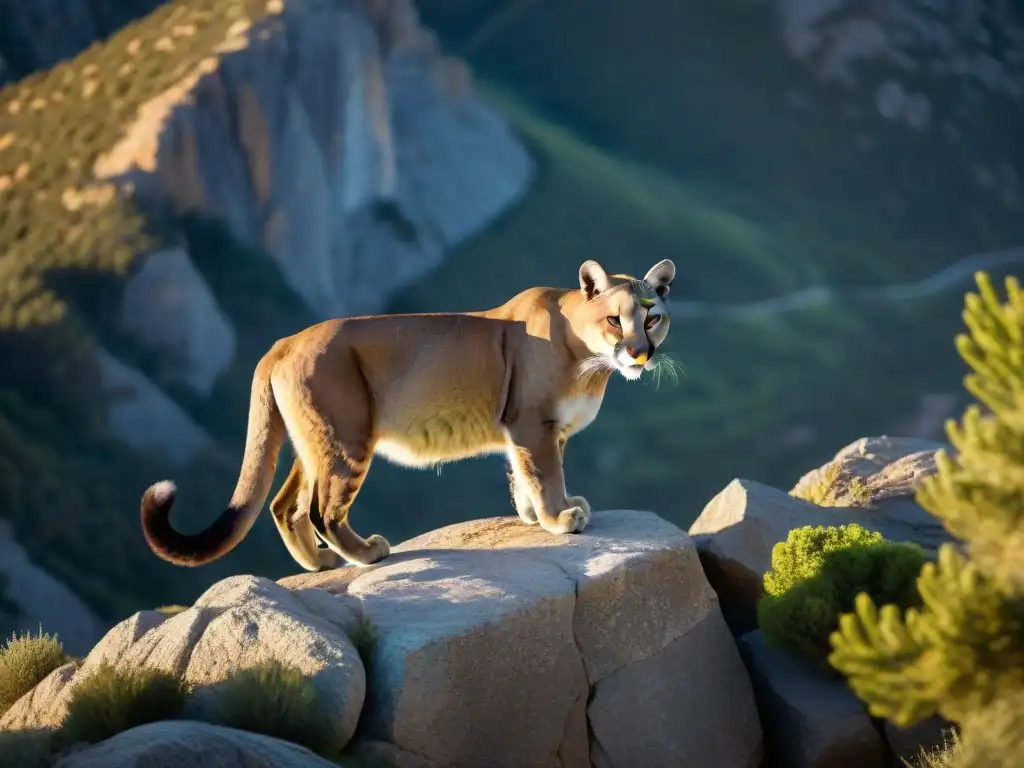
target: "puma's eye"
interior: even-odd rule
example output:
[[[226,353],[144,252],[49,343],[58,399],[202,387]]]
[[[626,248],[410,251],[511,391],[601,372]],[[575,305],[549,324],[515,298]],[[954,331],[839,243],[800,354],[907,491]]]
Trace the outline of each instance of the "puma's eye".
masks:
[[[620,319],[616,316],[607,316],[607,321],[611,326],[617,328],[621,327]]]
[[[659,323],[661,319],[661,315],[651,315],[646,319],[645,324],[645,329],[649,330]]]

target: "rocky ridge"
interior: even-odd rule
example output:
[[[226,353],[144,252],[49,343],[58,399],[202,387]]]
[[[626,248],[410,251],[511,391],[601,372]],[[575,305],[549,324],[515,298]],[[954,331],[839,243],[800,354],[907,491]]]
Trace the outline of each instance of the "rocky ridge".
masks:
[[[0,719],[0,729],[46,729],[59,725],[74,687],[106,662],[127,668],[154,665],[200,687],[196,707],[214,706],[218,682],[233,668],[275,659],[300,666],[323,697],[325,722],[345,744],[359,726],[361,740],[388,745],[431,766],[492,765],[630,766],[636,754],[649,754],[653,765],[688,763],[735,768],[754,768],[759,764],[761,732],[747,676],[688,535],[650,512],[598,512],[586,536],[552,537],[511,518],[478,520],[433,531],[396,547],[391,558],[367,569],[348,568],[287,578],[279,584],[251,576],[233,577],[214,585],[189,609],[170,618],[152,611],[134,615],[111,630],[78,667],[60,668]],[[361,658],[350,638],[364,621],[372,625],[375,638],[369,658]],[[124,765],[123,752],[109,765]]]
[[[184,765],[198,744],[223,757],[223,765],[243,765],[265,738],[205,724],[204,713],[216,711],[219,683],[234,670],[274,660],[300,669],[318,691],[324,718],[320,726],[355,753],[397,768],[491,765],[579,767],[700,765],[718,768],[882,768],[942,742],[943,722],[932,720],[905,732],[873,719],[840,679],[824,677],[799,660],[766,644],[759,631],[734,624],[731,633],[723,615],[743,613],[735,603],[755,599],[743,590],[743,569],[712,567],[726,555],[755,572],[766,564],[771,550],[796,525],[855,521],[883,533],[897,531],[906,507],[880,508],[878,500],[909,502],[915,479],[933,471],[935,444],[889,438],[866,438],[838,452],[841,474],[823,467],[818,475],[849,490],[854,470],[872,492],[855,491],[856,505],[825,507],[738,479],[707,507],[688,534],[648,511],[598,511],[584,534],[554,537],[511,516],[471,521],[432,531],[396,546],[388,559],[365,568],[346,567],[274,581],[239,575],[214,584],[193,606],[170,617],[158,612],[139,612],[112,628],[83,661],[58,668],[0,718],[0,731],[43,731],[59,727],[76,686],[106,664],[128,669],[154,667],[173,673],[195,687],[186,720],[147,725],[64,756],[58,764],[70,768],[134,766],[147,759],[168,766]],[[321,765],[320,758],[287,744],[267,745],[266,764]],[[797,487],[807,493],[812,472]],[[741,551],[728,542],[746,541]]]

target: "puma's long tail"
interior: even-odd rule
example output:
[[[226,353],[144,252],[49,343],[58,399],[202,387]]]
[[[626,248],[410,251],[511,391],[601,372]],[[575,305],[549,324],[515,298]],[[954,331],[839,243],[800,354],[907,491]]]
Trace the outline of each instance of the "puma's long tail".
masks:
[[[284,438],[284,424],[275,400],[270,377],[272,361],[269,356],[262,359],[253,376],[245,451],[238,481],[229,505],[209,527],[199,533],[181,534],[170,525],[169,515],[177,490],[174,483],[166,480],[153,484],[144,492],[141,502],[141,524],[147,544],[161,558],[177,565],[196,566],[207,564],[230,552],[248,533],[262,509],[272,485],[278,453]]]

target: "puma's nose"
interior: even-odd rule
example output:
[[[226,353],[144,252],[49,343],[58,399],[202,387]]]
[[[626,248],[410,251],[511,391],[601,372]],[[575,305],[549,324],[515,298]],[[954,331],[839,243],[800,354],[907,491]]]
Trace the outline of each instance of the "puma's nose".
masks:
[[[626,348],[626,352],[636,365],[641,365],[645,364],[648,358],[648,354],[646,349],[639,352],[632,347],[627,345]]]

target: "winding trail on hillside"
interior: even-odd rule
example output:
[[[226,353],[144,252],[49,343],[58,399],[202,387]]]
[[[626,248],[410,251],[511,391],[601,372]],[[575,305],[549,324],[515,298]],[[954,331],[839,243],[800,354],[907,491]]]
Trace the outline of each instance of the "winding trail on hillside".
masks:
[[[891,285],[873,286],[813,286],[781,296],[745,303],[725,304],[691,301],[672,301],[672,315],[694,318],[728,318],[749,319],[770,317],[814,307],[843,302],[866,304],[911,300],[936,295],[968,281],[979,270],[988,270],[1012,264],[1024,263],[1024,245],[1005,249],[969,254],[933,275],[918,281]]]

